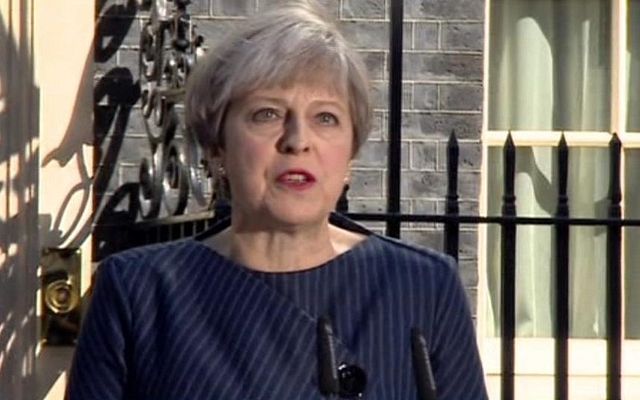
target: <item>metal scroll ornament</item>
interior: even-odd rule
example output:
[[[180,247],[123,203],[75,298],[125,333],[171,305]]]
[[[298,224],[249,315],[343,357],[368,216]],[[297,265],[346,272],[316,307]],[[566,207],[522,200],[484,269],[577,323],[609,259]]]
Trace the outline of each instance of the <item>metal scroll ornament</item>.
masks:
[[[203,37],[195,34],[195,26],[186,10],[191,0],[138,0],[138,5],[141,9],[150,10],[150,20],[144,24],[141,31],[139,53],[139,79],[141,90],[141,110],[151,151],[151,157],[142,159],[139,168],[139,213],[142,219],[153,219],[163,216],[181,215],[185,213],[191,193],[200,207],[208,205],[207,197],[212,190],[203,153],[194,139],[186,130],[182,116],[185,82],[188,75],[202,53]]]

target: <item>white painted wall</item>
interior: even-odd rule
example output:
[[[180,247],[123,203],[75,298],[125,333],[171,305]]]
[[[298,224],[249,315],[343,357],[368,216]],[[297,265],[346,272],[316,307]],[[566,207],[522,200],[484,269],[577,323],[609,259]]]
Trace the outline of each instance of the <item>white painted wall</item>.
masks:
[[[68,361],[70,350],[61,355],[37,351],[39,336],[37,318],[38,260],[42,247],[80,247],[82,251],[83,274],[82,291],[87,289],[90,281],[91,261],[90,235],[92,211],[91,178],[93,167],[92,137],[93,45],[95,3],[90,0],[0,0],[0,399],[25,399],[42,398],[51,386],[63,388],[61,369]],[[61,398],[59,393],[48,398]]]

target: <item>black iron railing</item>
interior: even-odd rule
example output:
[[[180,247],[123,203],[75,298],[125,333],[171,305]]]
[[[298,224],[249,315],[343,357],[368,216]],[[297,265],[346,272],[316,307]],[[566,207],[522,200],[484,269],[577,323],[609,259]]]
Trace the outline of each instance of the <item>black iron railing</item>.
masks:
[[[400,233],[393,230],[407,222],[440,223],[444,225],[444,251],[457,259],[459,252],[460,225],[497,224],[501,226],[502,274],[501,319],[502,369],[501,384],[503,399],[514,399],[516,311],[516,263],[517,231],[519,226],[534,225],[552,226],[555,230],[556,263],[555,334],[555,377],[556,399],[568,399],[569,284],[569,239],[571,226],[604,226],[607,231],[607,368],[607,399],[617,399],[621,397],[622,295],[621,253],[622,245],[622,228],[630,226],[640,226],[640,219],[622,219],[621,214],[620,164],[621,156],[621,144],[617,136],[613,135],[610,144],[610,170],[609,209],[607,218],[571,218],[567,193],[569,157],[570,151],[563,136],[558,145],[558,190],[556,212],[554,216],[546,217],[517,216],[515,193],[516,148],[509,134],[504,146],[504,191],[502,199],[502,214],[497,216],[459,215],[459,197],[457,191],[458,158],[459,150],[455,134],[452,133],[447,147],[448,163],[448,183],[445,214],[405,214],[397,212],[379,213],[349,213],[346,192],[341,201],[341,212],[354,220],[366,222],[382,221],[386,223],[387,232],[398,238]],[[222,216],[229,213],[223,206],[220,210],[140,222],[133,224],[103,224],[96,227],[102,238],[112,238],[117,242],[109,244],[112,251],[118,251],[131,247],[189,237],[206,229]]]

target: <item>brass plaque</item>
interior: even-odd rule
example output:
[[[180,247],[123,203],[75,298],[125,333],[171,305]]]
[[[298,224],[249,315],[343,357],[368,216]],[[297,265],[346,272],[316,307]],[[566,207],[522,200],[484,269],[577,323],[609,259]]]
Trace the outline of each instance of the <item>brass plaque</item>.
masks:
[[[41,272],[40,284],[42,304],[42,333],[41,338],[46,345],[74,345],[77,338],[80,326],[81,308],[80,274],[81,270],[81,251],[76,248],[48,248],[43,250],[40,262]]]

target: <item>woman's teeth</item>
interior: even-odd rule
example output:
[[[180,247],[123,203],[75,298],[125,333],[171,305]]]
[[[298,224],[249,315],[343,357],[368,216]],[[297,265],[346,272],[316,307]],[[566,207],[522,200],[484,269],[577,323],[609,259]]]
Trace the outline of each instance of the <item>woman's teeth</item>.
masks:
[[[304,174],[288,174],[286,178],[287,181],[296,182],[304,182],[308,179],[307,178]]]

